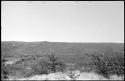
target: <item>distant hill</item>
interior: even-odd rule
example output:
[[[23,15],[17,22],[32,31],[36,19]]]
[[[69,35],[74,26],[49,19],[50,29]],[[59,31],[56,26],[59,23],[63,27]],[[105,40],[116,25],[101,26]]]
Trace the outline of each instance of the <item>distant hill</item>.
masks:
[[[67,59],[69,60],[70,57],[70,62],[71,61],[75,59],[80,59],[81,57],[81,59],[85,58],[84,56],[87,52],[87,54],[91,54],[95,52],[102,53],[104,51],[108,51],[112,50],[125,52],[124,51],[124,43],[76,43],[60,42],[46,42],[48,41],[40,42],[25,42],[9,41],[2,41],[1,44],[1,51],[3,56],[10,56],[27,55],[44,55],[49,54],[51,53],[50,49],[52,49],[54,51],[55,55],[56,55],[62,58]],[[72,58],[74,59],[71,59]]]

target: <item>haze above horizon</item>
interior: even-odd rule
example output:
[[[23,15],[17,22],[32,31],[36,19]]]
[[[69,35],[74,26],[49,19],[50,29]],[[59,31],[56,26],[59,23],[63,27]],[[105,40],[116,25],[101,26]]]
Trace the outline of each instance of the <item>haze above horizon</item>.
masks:
[[[122,1],[71,1],[60,1],[62,2],[56,1],[6,1],[2,1],[1,9],[1,23],[2,27],[1,40],[4,41],[15,41],[36,42],[42,41],[63,42],[103,42],[120,43],[124,43],[124,2]]]

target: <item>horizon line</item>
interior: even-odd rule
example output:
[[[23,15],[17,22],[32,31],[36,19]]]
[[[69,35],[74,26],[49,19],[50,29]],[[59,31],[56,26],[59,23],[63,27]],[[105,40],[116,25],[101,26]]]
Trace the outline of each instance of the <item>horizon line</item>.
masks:
[[[1,39],[1,42],[58,42],[71,43],[125,43],[123,42],[75,42],[63,41],[2,41]]]

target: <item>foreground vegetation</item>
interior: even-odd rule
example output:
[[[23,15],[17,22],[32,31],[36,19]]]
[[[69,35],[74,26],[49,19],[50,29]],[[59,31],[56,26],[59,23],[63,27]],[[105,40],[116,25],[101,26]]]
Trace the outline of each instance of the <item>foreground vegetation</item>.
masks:
[[[68,73],[69,79],[70,77],[73,81],[74,80],[81,75],[75,75],[75,73],[73,73],[73,71],[78,70],[81,72],[93,72],[98,74],[102,76],[107,79],[110,79],[111,74],[112,75],[123,76],[124,74],[124,58],[123,54],[118,54],[121,52],[115,52],[110,55],[105,56],[104,54],[100,55],[102,54],[90,54],[92,55],[88,57],[91,57],[91,62],[87,64],[78,63],[74,65],[67,65],[64,63],[60,61],[57,60],[59,60],[54,54],[46,56],[48,57],[48,61],[47,59],[46,61],[47,58],[34,60],[34,64],[32,59],[32,62],[31,62],[31,58],[30,60],[24,59],[20,61],[22,62],[18,61],[16,63],[9,65],[5,65],[3,61],[2,66],[2,78],[5,79],[9,78],[9,76],[11,76],[21,78],[25,78],[37,75],[49,74],[52,73],[61,72],[65,73],[66,72],[70,72]],[[87,68],[82,68],[86,65]],[[33,63],[28,65],[29,62],[30,64],[30,62]],[[31,67],[28,69],[26,68]],[[116,55],[111,55],[114,54]]]
[[[32,77],[37,75],[38,76],[46,75],[46,77],[48,77],[52,75],[54,76],[57,75],[59,76],[60,75],[61,77],[67,75],[70,79],[70,80],[85,79],[85,76],[83,79],[83,75],[92,75],[90,76],[96,75],[99,77],[103,77],[103,79],[110,79],[112,75],[113,76],[116,75],[119,77],[124,76],[124,50],[120,49],[119,50],[113,49],[107,49],[100,51],[91,52],[82,54],[82,52],[78,51],[78,49],[74,51],[74,48],[72,48],[72,51],[76,53],[77,57],[76,55],[75,58],[79,58],[79,61],[78,59],[74,59],[74,55],[68,56],[69,55],[64,55],[65,57],[67,56],[67,58],[63,58],[63,56],[62,57],[55,52],[51,51],[45,55],[18,55],[14,56],[12,55],[10,56],[2,55],[1,64],[2,68],[1,69],[1,75],[2,79],[17,78],[25,78]],[[16,58],[20,59],[11,64],[6,64],[6,61],[11,58],[12,59]],[[68,58],[70,58],[70,62],[64,61]],[[77,73],[73,72],[75,71],[79,71]],[[11,51],[6,51],[6,53],[10,52]],[[3,48],[6,50],[8,49]],[[72,60],[74,61],[71,61]]]

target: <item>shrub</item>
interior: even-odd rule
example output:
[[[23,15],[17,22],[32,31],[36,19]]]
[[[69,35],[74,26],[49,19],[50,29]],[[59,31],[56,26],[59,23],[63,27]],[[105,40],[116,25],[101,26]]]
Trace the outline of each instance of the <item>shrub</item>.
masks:
[[[9,74],[5,66],[3,65],[2,64],[1,73],[1,79],[8,79],[8,76]]]
[[[93,61],[92,59],[93,63],[94,67],[95,65],[95,71],[99,74],[103,75],[104,77],[109,78],[109,74],[110,75],[116,74],[120,76],[120,75],[124,75],[124,56],[120,55],[121,54],[113,53],[115,54],[111,56],[109,55],[110,56],[100,55],[92,55]]]
[[[6,68],[8,72],[8,75],[11,76],[22,77],[21,73],[22,73],[24,69],[25,68],[21,66],[16,64],[12,64],[10,65],[6,65]]]
[[[21,72],[24,78],[29,77],[35,75],[34,71],[30,70],[24,70]]]
[[[8,79],[8,77],[9,73],[5,64],[5,58],[1,58],[1,79]]]
[[[35,72],[33,73],[39,75],[42,74],[48,74],[48,63],[44,61],[39,61],[39,62],[35,64],[32,66],[31,65],[31,69]]]

